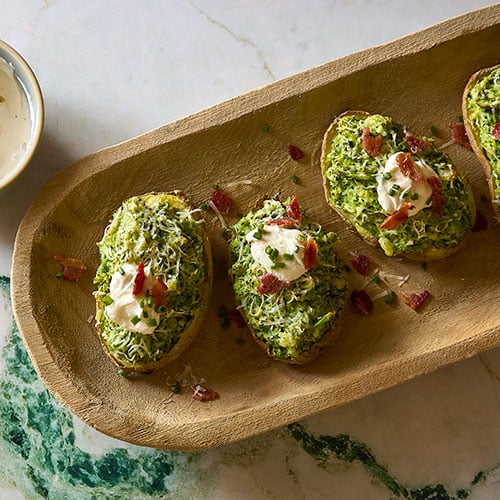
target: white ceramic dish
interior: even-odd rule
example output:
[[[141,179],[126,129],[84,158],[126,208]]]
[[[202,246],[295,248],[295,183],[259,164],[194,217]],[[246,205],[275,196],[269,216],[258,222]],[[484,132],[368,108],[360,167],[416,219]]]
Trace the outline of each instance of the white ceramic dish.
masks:
[[[4,141],[0,158],[0,193],[4,193],[19,176],[30,162],[39,144],[43,130],[44,118],[44,106],[42,94],[36,76],[28,64],[20,54],[4,41],[0,40],[0,69],[2,73],[0,81],[0,111],[1,115],[0,130],[1,137]]]

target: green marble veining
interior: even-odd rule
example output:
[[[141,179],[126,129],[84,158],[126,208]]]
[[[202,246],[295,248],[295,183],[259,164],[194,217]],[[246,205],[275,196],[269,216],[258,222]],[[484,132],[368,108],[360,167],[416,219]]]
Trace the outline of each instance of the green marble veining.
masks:
[[[475,474],[467,488],[453,490],[449,485],[439,484],[412,487],[404,484],[391,474],[389,467],[380,462],[373,451],[365,444],[345,434],[331,435],[316,434],[308,431],[304,423],[296,423],[271,433],[221,448],[197,453],[186,453],[137,447],[103,436],[79,423],[108,445],[106,451],[88,451],[79,445],[75,417],[52,397],[38,377],[27,354],[9,308],[10,324],[0,335],[0,345],[4,346],[0,358],[0,483],[14,486],[28,498],[71,499],[96,499],[216,498],[220,472],[227,467],[242,469],[246,474],[252,467],[256,470],[267,454],[278,453],[285,443],[286,451],[282,463],[288,463],[292,456],[297,457],[301,465],[309,454],[319,471],[325,471],[325,483],[338,472],[337,463],[361,465],[360,473],[367,475],[371,482],[385,489],[389,498],[405,498],[415,500],[456,500],[469,498],[475,488],[481,488],[500,473],[500,465],[489,471],[481,471]],[[0,275],[0,295],[10,304],[9,279]],[[289,467],[288,474],[292,480],[292,487],[300,488],[296,470]]]
[[[4,369],[0,379],[0,455],[2,459],[2,473],[14,479],[15,484],[29,497],[37,496],[50,499],[67,498],[70,491],[72,498],[164,498],[174,493],[176,498],[183,498],[177,488],[181,482],[176,471],[178,464],[184,468],[187,463],[195,462],[198,454],[180,453],[136,447],[133,456],[127,448],[115,448],[101,455],[94,455],[79,448],[75,442],[73,419],[69,412],[52,397],[38,377],[31,363],[13,321],[11,330],[7,337],[3,352]],[[0,291],[7,296],[9,286],[8,279],[0,276]]]
[[[376,481],[384,485],[392,494],[392,498],[404,498],[414,500],[456,500],[468,498],[475,486],[485,481],[488,476],[497,470],[500,465],[493,470],[488,472],[481,471],[475,475],[470,484],[470,488],[457,490],[451,493],[443,484],[429,485],[418,488],[413,488],[402,485],[396,478],[392,477],[387,467],[377,461],[376,457],[366,444],[359,442],[344,434],[334,435],[315,435],[307,431],[304,425],[296,423],[288,426],[289,431],[297,442],[314,458],[319,466],[327,468],[333,458],[351,463],[356,461],[360,462],[368,474]]]

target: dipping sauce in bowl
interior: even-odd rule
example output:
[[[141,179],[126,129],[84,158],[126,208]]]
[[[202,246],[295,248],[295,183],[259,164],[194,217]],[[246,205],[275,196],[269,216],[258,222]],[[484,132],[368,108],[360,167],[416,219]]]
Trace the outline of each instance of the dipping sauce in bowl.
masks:
[[[0,190],[10,184],[24,169],[31,159],[40,141],[44,119],[43,100],[37,80],[31,69],[21,56],[11,47],[4,42],[0,40]]]

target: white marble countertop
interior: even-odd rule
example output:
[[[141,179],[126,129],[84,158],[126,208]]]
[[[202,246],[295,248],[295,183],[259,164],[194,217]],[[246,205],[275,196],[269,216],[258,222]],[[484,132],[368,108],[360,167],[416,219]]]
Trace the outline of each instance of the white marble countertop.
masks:
[[[8,381],[15,383],[20,374],[8,373],[8,356],[16,349],[11,337],[16,335],[8,298],[8,280],[15,233],[25,211],[47,179],[76,159],[265,84],[362,49],[388,41],[446,19],[493,3],[486,0],[356,1],[286,0],[135,0],[124,1],[1,0],[0,37],[24,56],[38,77],[45,100],[46,120],[42,143],[34,160],[11,192],[0,198],[0,266],[1,285],[0,334],[6,349],[0,368],[0,398],[9,396]],[[69,498],[102,498],[108,495],[131,498],[258,498],[433,498],[500,498],[500,353],[497,349],[284,429],[216,450],[197,454],[145,451],[105,437],[79,423],[49,398],[44,408],[54,408],[54,420],[69,427],[71,450],[58,458],[66,463],[60,470],[39,457],[44,449],[41,434],[21,451],[28,438],[0,431],[0,456],[13,456],[0,464],[0,498],[63,498],[66,491]],[[0,407],[0,422],[24,419],[34,429],[36,420],[24,404],[23,415],[14,413],[14,406]],[[120,470],[124,453],[129,467],[155,484],[148,489],[137,477],[135,483]],[[23,390],[41,396],[44,386],[32,379]],[[157,471],[164,462],[164,475]]]

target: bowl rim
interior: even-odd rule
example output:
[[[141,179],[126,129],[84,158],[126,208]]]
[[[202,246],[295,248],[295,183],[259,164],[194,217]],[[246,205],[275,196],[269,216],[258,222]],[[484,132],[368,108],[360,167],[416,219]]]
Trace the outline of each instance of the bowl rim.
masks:
[[[32,159],[37,149],[41,139],[44,123],[44,100],[38,80],[33,70],[21,54],[4,40],[0,39],[0,56],[7,61],[7,63],[13,65],[16,78],[20,81],[22,89],[28,100],[32,124],[31,136],[25,153],[15,167],[0,178],[0,191],[13,183],[26,168]]]

